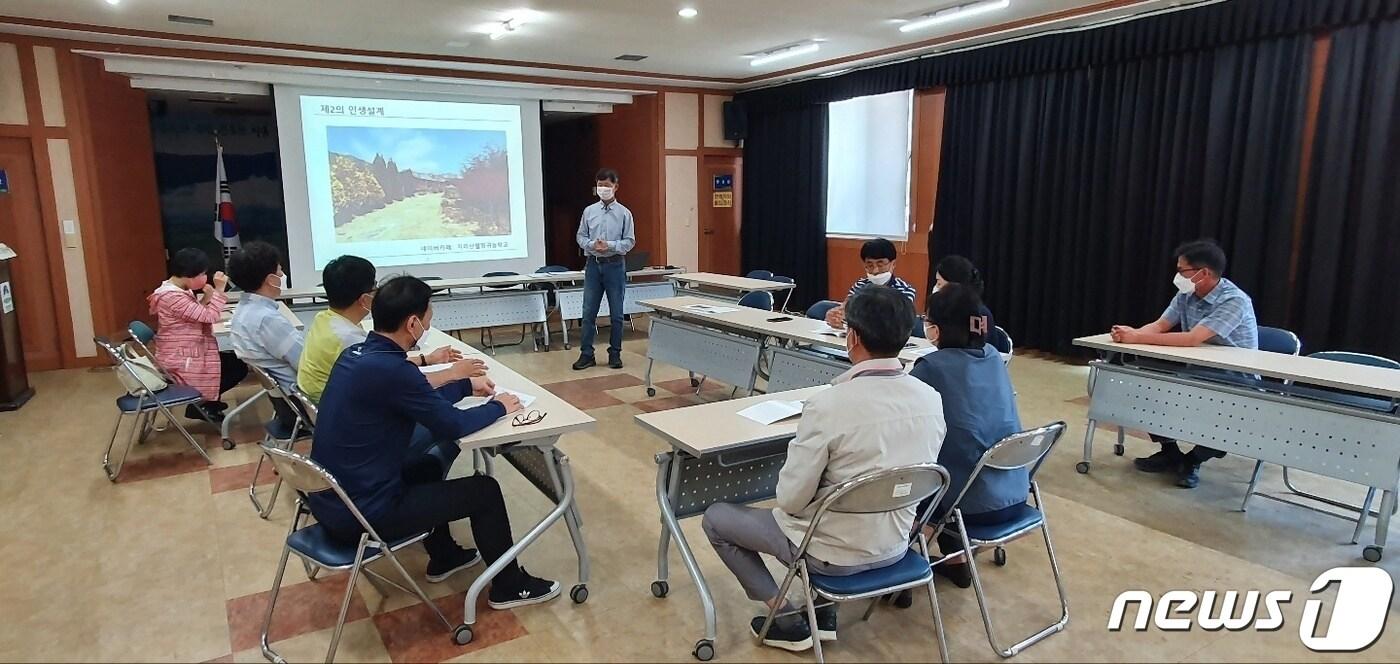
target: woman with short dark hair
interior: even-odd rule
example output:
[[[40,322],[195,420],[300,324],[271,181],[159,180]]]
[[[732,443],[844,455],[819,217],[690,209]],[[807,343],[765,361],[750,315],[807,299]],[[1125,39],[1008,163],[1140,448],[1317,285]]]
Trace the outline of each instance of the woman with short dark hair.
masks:
[[[222,394],[242,381],[247,375],[247,367],[231,353],[220,353],[212,328],[221,318],[226,302],[225,288],[228,280],[223,272],[217,271],[209,278],[210,260],[204,252],[195,248],[183,248],[170,258],[170,277],[148,297],[150,313],[156,317],[155,360],[180,382],[200,391],[204,403],[187,407],[185,417],[219,423],[226,406],[220,399]]]

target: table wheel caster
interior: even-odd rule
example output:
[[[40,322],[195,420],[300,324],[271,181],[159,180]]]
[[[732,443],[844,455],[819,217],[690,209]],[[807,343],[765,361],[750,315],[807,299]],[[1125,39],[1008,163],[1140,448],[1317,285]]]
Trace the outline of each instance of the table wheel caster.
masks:
[[[1382,559],[1383,547],[1372,545],[1368,545],[1363,550],[1363,558],[1370,563],[1378,562]]]
[[[233,450],[235,447],[235,442],[230,439],[225,438],[221,440],[221,445],[224,450]]]
[[[654,581],[651,585],[651,591],[654,597],[659,598],[663,598],[667,596],[669,592],[669,585],[667,581]]]
[[[709,661],[713,659],[715,652],[713,644],[709,639],[703,639],[698,641],[692,653],[695,658],[701,661]]]
[[[695,378],[691,378],[690,383],[691,387],[699,387],[700,385],[700,380]]]
[[[1125,447],[1121,444],[1115,444],[1113,448],[1113,453],[1117,456],[1124,456],[1125,452]]]
[[[574,603],[579,604],[586,602],[589,592],[585,584],[576,584],[571,590],[570,597]]]
[[[464,646],[470,643],[473,638],[473,632],[470,626],[463,624],[457,627],[453,633],[453,642],[457,645]]]
[[[1007,554],[1003,546],[998,546],[994,548],[993,561],[998,566],[1005,566],[1007,563]]]
[[[1079,474],[1086,474],[1089,472],[1090,466],[1089,462],[1085,461],[1081,461],[1076,464],[1076,469]]]
[[[646,393],[648,397],[654,397],[657,393],[655,387],[646,387]]]

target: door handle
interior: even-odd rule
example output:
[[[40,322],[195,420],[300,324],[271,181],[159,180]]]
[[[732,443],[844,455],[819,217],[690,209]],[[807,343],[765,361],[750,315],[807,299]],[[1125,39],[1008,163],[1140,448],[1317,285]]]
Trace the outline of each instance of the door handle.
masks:
[[[712,229],[705,229],[702,234],[708,235],[712,235],[716,232]]]

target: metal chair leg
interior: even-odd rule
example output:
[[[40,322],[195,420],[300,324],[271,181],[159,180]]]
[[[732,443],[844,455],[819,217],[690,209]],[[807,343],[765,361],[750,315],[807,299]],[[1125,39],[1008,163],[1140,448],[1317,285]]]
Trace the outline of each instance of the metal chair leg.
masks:
[[[1256,488],[1259,481],[1264,463],[1263,461],[1257,461],[1252,474],[1250,482],[1247,488],[1239,511],[1243,512],[1247,511],[1247,506]]]
[[[1350,543],[1353,545],[1359,543],[1359,538],[1363,529],[1370,512],[1370,508],[1375,496],[1377,490],[1373,487],[1369,487],[1361,508],[1358,514],[1356,526]]]
[[[824,658],[818,631],[814,600],[815,591],[811,584],[805,560],[797,560],[799,573],[802,578],[806,613],[809,623],[809,629],[816,661],[820,664],[824,664]]]
[[[281,583],[291,551],[290,547],[284,544],[283,551],[273,583],[260,639],[261,650],[265,658],[276,664],[285,664],[286,660],[270,648],[269,637],[270,627],[277,599],[280,592]]]
[[[183,425],[176,421],[175,417],[163,403],[156,401],[156,405],[159,409],[167,418],[170,422],[182,435],[190,446],[204,458],[206,462],[212,465],[212,460],[203,448],[192,436]]]
[[[325,661],[329,664],[334,661],[334,657],[343,629],[350,604],[356,590],[356,583],[363,564],[363,559],[368,538],[368,534],[362,533],[347,583],[346,591],[334,629]]]
[[[399,561],[393,551],[389,550],[387,543],[382,543],[384,555],[388,558],[407,582],[409,587],[419,600],[432,609],[435,614],[449,631],[455,628],[436,604],[431,600]]]
[[[104,452],[102,463],[105,475],[107,476],[108,480],[114,482],[119,474],[131,447],[129,435],[126,449],[116,467],[112,469],[111,462],[111,452],[119,431],[121,423],[126,417],[125,413],[119,412],[112,431],[107,448]]]

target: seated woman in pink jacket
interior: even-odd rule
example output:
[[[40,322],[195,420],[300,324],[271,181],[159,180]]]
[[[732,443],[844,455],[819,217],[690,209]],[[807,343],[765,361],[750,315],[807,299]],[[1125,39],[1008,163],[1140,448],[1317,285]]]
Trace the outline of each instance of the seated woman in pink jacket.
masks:
[[[186,408],[186,418],[220,422],[227,405],[219,400],[222,394],[242,381],[248,373],[246,365],[231,353],[220,353],[212,326],[219,321],[226,303],[225,289],[228,281],[223,272],[215,272],[211,284],[208,274],[210,260],[204,252],[195,248],[184,248],[175,253],[170,262],[170,278],[159,286],[148,298],[151,313],[157,318],[157,333],[154,341],[156,361],[179,381],[200,391],[205,401],[198,407],[192,405]]]

